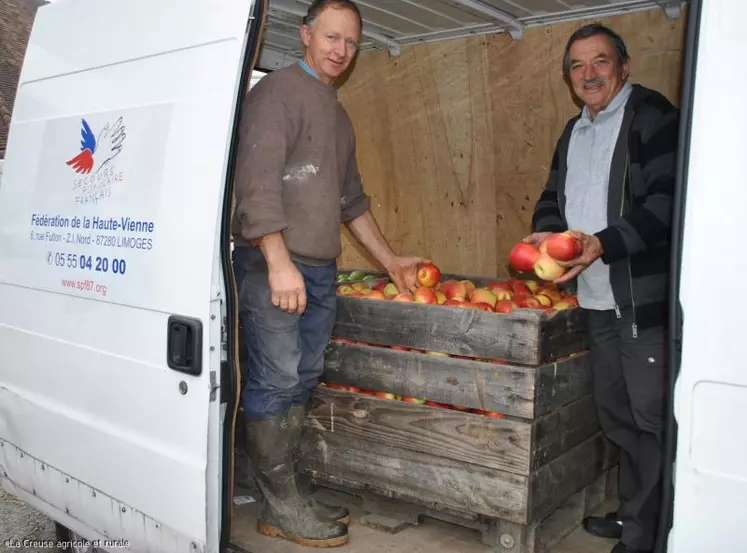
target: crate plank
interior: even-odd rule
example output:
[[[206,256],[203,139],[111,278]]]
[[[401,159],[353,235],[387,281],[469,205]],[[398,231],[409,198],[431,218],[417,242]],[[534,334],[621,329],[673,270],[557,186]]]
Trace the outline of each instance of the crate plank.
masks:
[[[537,418],[592,392],[591,372],[587,353],[535,368],[428,355],[420,353],[354,344],[330,342],[326,350],[324,379],[331,382],[406,396],[418,397],[442,403],[476,409],[484,409],[522,418]]]
[[[571,309],[548,314],[541,310],[519,309],[506,315],[478,310],[342,296],[338,296],[338,310],[333,335],[352,340],[388,345],[394,345],[480,358],[503,359],[520,365],[535,366],[587,348],[585,311],[581,309]]]
[[[617,451],[600,431],[592,437],[536,470],[530,478],[528,521],[542,520],[551,514],[569,497],[585,486],[592,484],[602,473],[608,470],[616,463]]]
[[[498,518],[508,522],[528,524],[549,514],[577,491],[592,483],[610,466],[607,443],[601,431],[529,476],[523,476],[420,452],[403,449],[339,433],[307,428],[302,441],[302,457],[298,468],[316,480],[345,480],[359,483],[361,487],[389,497],[427,506],[440,505],[454,510]]]
[[[389,496],[410,501],[438,504],[457,509],[520,521],[526,518],[528,507],[528,486],[527,477],[409,450],[390,447],[380,443],[354,438],[342,433],[317,431],[306,433],[302,445],[302,455],[299,461],[299,469],[313,477],[323,479],[327,474],[358,482],[373,490],[386,490]]]
[[[513,418],[497,419],[470,413],[391,400],[385,400],[365,395],[319,387],[312,393],[311,408],[306,424],[315,429],[381,443],[390,447],[406,449],[523,475],[527,475],[563,454],[596,433],[599,429],[592,395],[587,396],[537,420],[525,420]]]
[[[532,425],[531,452],[531,465],[530,470],[536,470],[558,457],[597,433],[600,429],[593,395],[590,394],[535,420]]]
[[[365,396],[320,388],[313,395],[309,424],[318,429],[341,436],[375,442],[394,449],[405,449],[475,465],[521,474],[529,474],[532,425],[520,421],[490,418],[457,411]]]

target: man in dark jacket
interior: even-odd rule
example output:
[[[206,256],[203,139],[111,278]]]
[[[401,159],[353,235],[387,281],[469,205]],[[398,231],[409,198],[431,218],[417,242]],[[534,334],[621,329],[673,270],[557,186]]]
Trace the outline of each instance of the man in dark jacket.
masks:
[[[582,112],[569,120],[557,144],[548,181],[533,214],[533,233],[523,241],[539,245],[550,233],[569,230],[583,243],[583,254],[566,265],[570,268],[557,284],[577,278],[579,306],[588,310],[595,396],[600,422],[605,435],[620,448],[619,510],[604,517],[588,517],[583,523],[591,534],[620,539],[612,553],[646,552],[654,549],[660,504],[667,381],[667,331],[670,216],[674,185],[679,113],[661,93],[629,83],[629,61],[625,44],[617,34],[596,23],[579,29],[568,41],[563,64],[565,78],[584,105]]]

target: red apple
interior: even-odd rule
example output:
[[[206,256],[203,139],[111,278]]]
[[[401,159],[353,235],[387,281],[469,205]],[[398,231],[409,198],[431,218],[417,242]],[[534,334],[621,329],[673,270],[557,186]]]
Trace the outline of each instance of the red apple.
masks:
[[[406,292],[402,292],[404,293],[400,293],[393,297],[391,301],[406,302],[413,302],[414,300],[413,296]]]
[[[437,285],[441,277],[441,271],[434,263],[426,263],[419,266],[417,273],[417,279],[420,286],[431,288]]]
[[[493,292],[497,295],[499,291],[511,291],[511,287],[508,281],[489,281],[484,287]]]
[[[509,262],[516,270],[524,272],[532,270],[536,261],[540,254],[540,252],[531,244],[520,242],[513,247],[509,255]]]
[[[387,283],[383,289],[383,291],[384,295],[388,298],[392,298],[398,295],[399,293],[398,289],[394,283]]]
[[[381,280],[376,283],[373,288],[375,290],[379,290],[383,292],[387,286],[390,282],[386,280]]]
[[[418,398],[416,398],[408,396],[402,396],[402,401],[405,402],[419,404],[425,404],[426,400]]]
[[[476,303],[484,303],[488,304],[491,308],[495,306],[497,299],[496,294],[486,288],[478,288],[471,294],[470,300]]]
[[[554,303],[562,300],[563,299],[558,289],[551,285],[541,287],[537,290],[536,295],[544,295],[551,299]]]
[[[382,291],[374,289],[369,292],[365,295],[365,297],[371,299],[384,300],[387,298],[386,297]]]
[[[462,283],[456,280],[450,279],[441,283],[439,290],[445,295],[447,299],[466,299],[468,291],[466,286]]]
[[[466,287],[466,293],[465,297],[471,299],[472,294],[476,288],[475,284],[471,281],[466,279],[464,280],[458,281]]]
[[[447,300],[447,299],[446,295],[442,292],[440,291],[436,291],[435,294],[436,294],[437,302],[440,305],[444,304]]]
[[[374,396],[382,399],[393,400],[397,398],[397,396],[396,395],[392,393],[376,391],[377,392],[372,392]]]
[[[533,280],[523,280],[522,282],[528,287],[531,293],[536,293],[540,286],[540,285],[537,281]]]
[[[493,312],[495,308],[491,305],[487,303],[483,302],[472,302],[475,304],[476,308],[484,311]]]
[[[513,297],[513,292],[508,290],[507,290],[500,289],[495,291],[496,299],[497,301],[504,300],[511,300]]]
[[[543,294],[536,294],[534,297],[537,299],[542,306],[547,307],[551,306],[553,302],[552,301],[549,297]]]
[[[414,300],[416,303],[427,304],[437,304],[438,302],[436,294],[434,290],[430,287],[420,286],[416,291],[414,295]]]
[[[540,303],[536,298],[529,296],[523,298],[517,303],[518,307],[523,308],[537,308],[542,307]]]
[[[514,309],[518,307],[517,304],[510,300],[500,300],[496,302],[494,309],[495,313],[511,313]]]
[[[563,275],[566,271],[566,269],[560,265],[552,258],[546,254],[542,254],[535,263],[534,270],[538,277],[546,281],[553,281]]]
[[[505,418],[503,414],[497,412],[485,410],[480,409],[482,410],[476,410],[475,413],[481,415],[486,416],[492,418],[500,419],[504,419]]]
[[[514,295],[532,295],[532,291],[528,285],[524,281],[518,280],[511,280],[510,283],[511,289]]]
[[[546,253],[552,258],[559,261],[568,261],[580,256],[583,250],[582,243],[567,232],[562,233],[556,233],[549,236],[543,243]]]

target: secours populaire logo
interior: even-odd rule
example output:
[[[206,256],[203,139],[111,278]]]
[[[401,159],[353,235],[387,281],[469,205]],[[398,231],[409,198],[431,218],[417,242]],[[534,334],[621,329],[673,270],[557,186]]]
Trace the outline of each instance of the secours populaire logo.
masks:
[[[75,203],[86,204],[96,203],[111,196],[112,188],[123,180],[123,175],[121,171],[117,172],[115,160],[122,153],[126,137],[126,129],[123,118],[119,117],[115,120],[104,124],[96,135],[86,119],[81,119],[80,136],[80,152],[65,162],[76,173],[81,176],[74,180],[73,188],[76,192]]]

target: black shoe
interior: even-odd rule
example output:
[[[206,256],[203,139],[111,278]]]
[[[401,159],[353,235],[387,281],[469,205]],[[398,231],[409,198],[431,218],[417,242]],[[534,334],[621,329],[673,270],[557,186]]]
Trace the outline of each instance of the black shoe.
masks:
[[[643,550],[639,549],[631,548],[627,546],[622,543],[617,543],[610,553],[653,553],[649,550]]]
[[[247,420],[246,425],[248,449],[255,478],[262,493],[262,509],[258,518],[258,530],[261,534],[273,537],[280,537],[304,546],[319,547],[335,547],[345,545],[348,541],[347,525],[336,522],[319,520],[309,502],[298,493],[296,475],[291,462],[291,435],[286,415],[282,415],[265,420]]]
[[[311,496],[311,491],[308,479],[298,474],[298,480],[299,492],[311,505],[320,520],[333,521],[349,524],[351,519],[349,510],[343,506],[333,506],[327,505],[318,501]],[[291,441],[293,463],[294,471],[300,454],[300,443],[306,411],[304,405],[294,405],[290,409],[287,416]]]
[[[620,539],[622,534],[622,522],[617,517],[617,513],[612,513],[608,513],[605,517],[591,516],[583,519],[583,528],[589,533],[595,536],[605,538]]]

